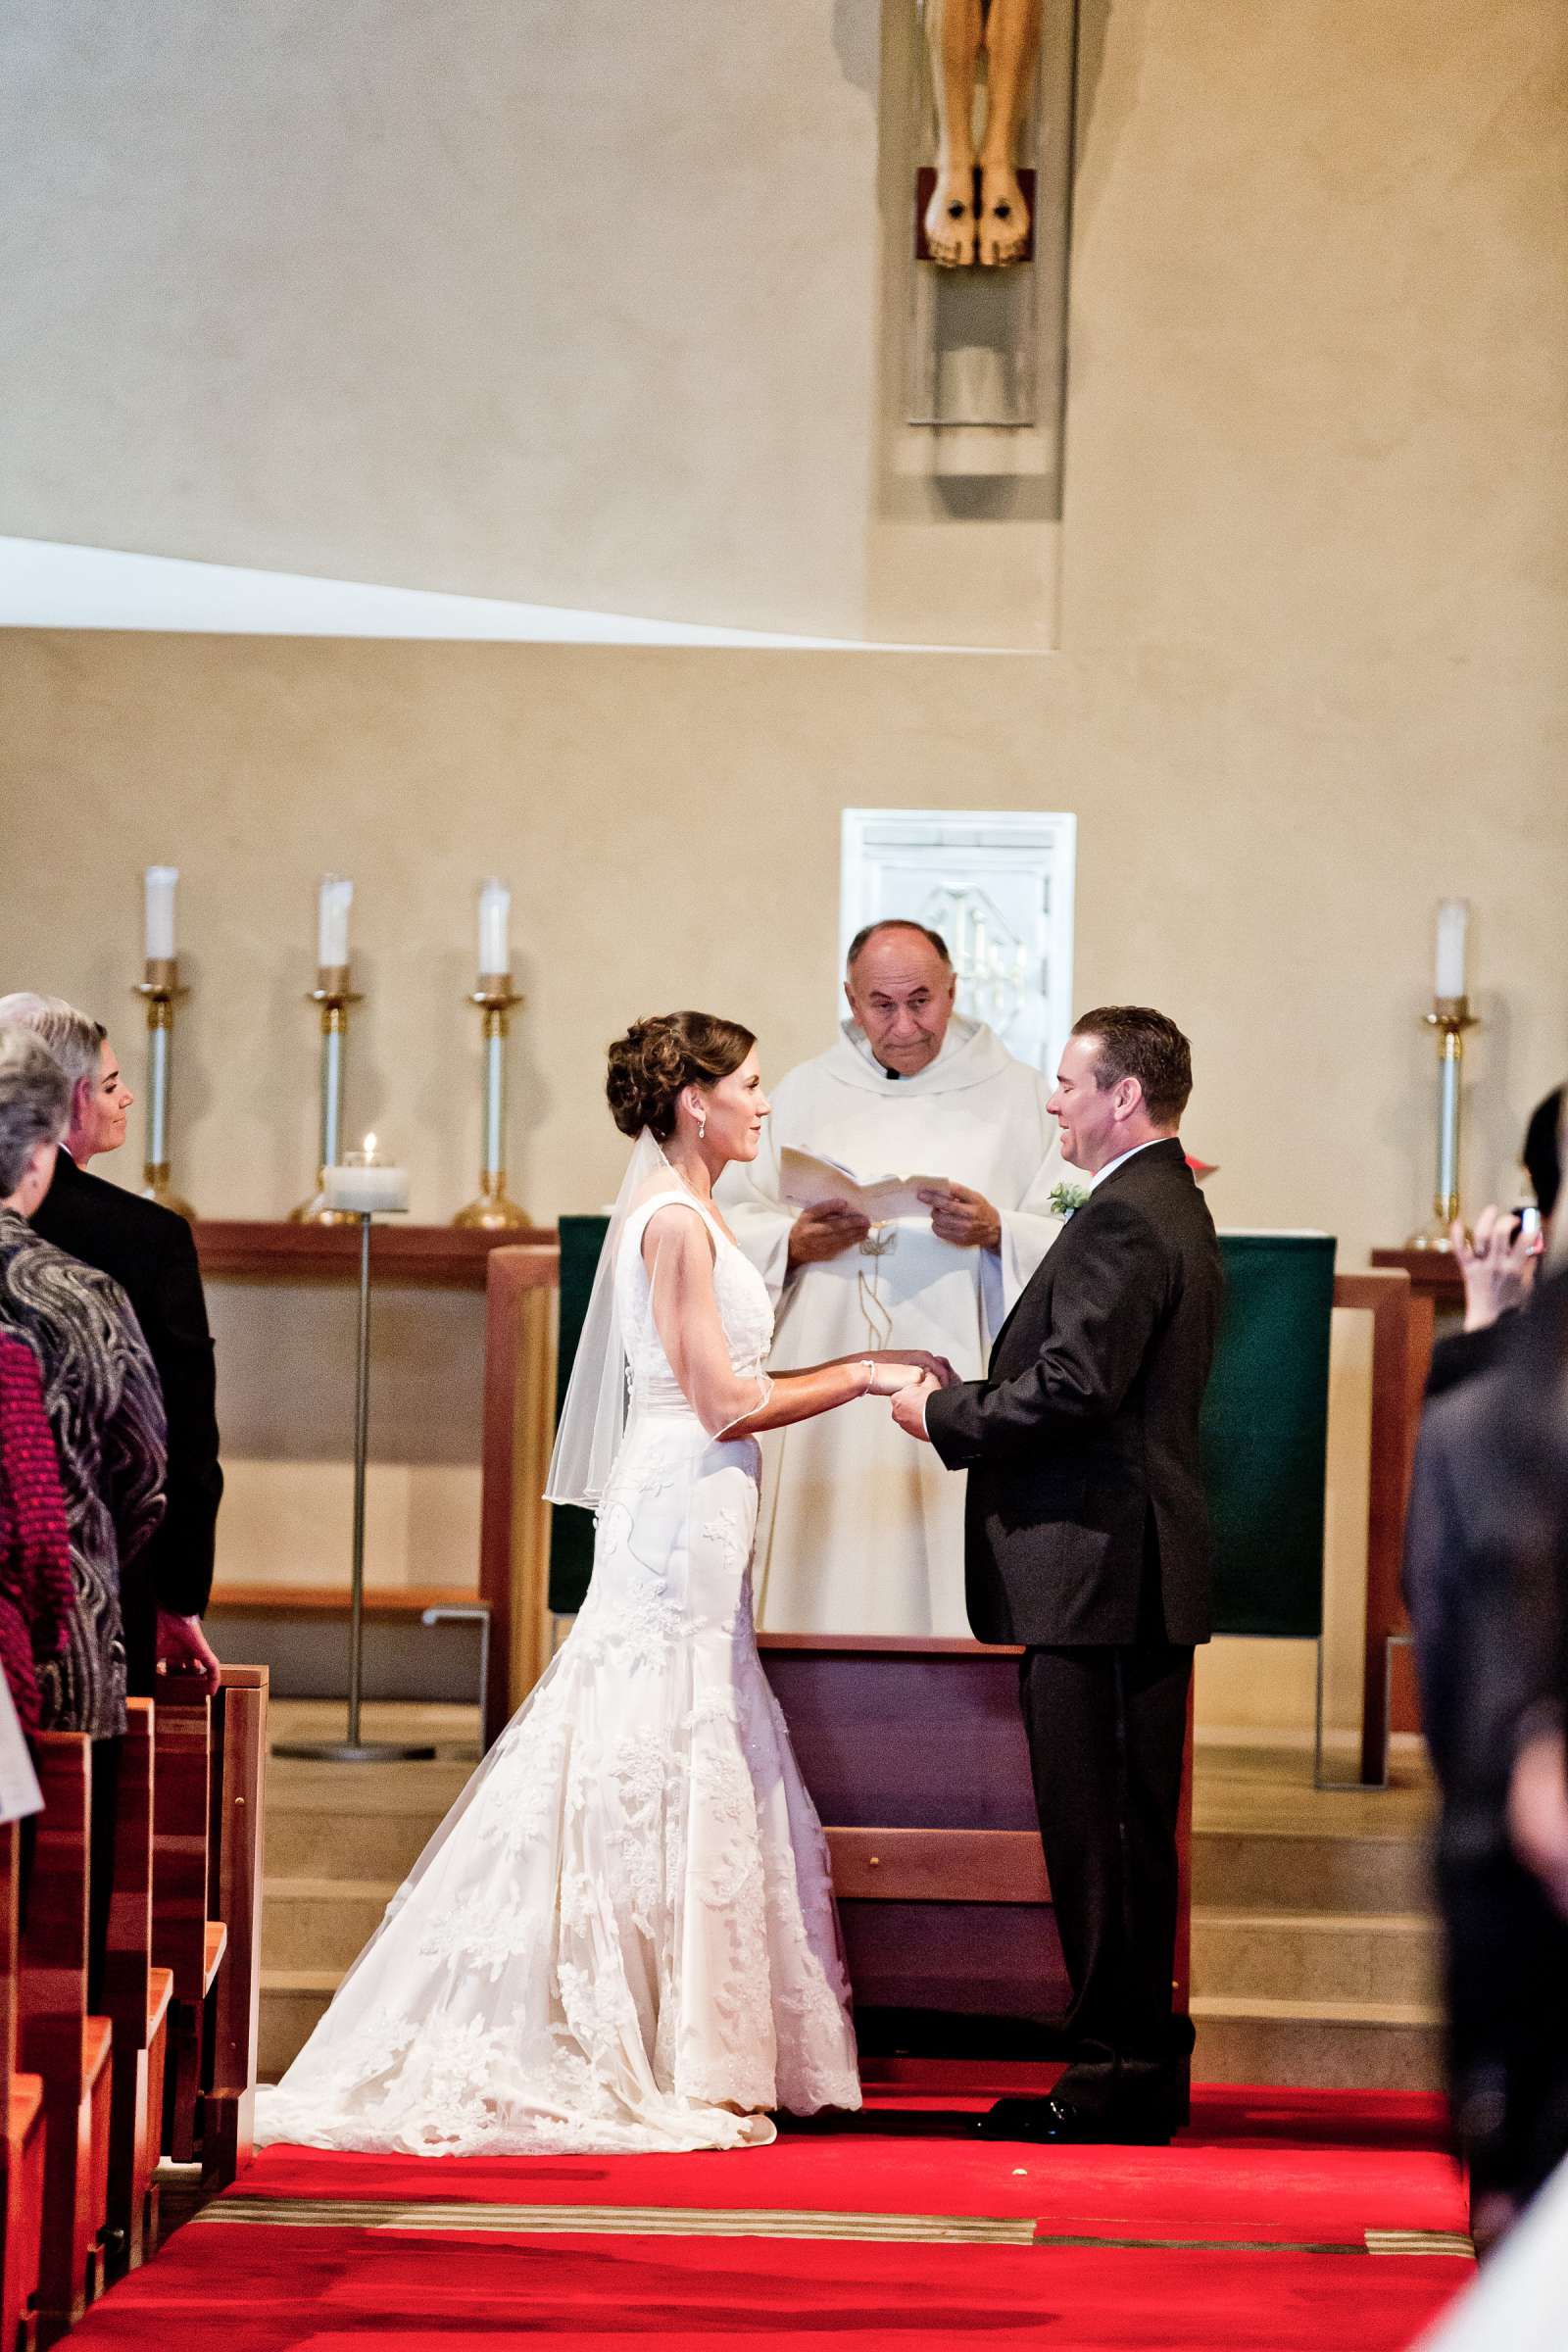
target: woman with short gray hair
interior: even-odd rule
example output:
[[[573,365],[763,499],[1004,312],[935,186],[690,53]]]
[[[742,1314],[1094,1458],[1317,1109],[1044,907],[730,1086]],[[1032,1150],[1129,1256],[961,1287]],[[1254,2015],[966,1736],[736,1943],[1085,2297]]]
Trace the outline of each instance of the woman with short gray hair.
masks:
[[[47,1047],[25,1027],[0,1027],[0,1334],[26,1346],[39,1366],[67,1508],[74,1602],[64,1649],[38,1664],[42,1728],[83,1731],[98,1739],[114,1738],[124,1730],[125,1660],[120,1602],[121,1571],[146,1542],[162,1517],[166,1445],[163,1396],[140,1328],[119,1284],[42,1240],[26,1221],[48,1191],[70,1112],[71,1082]]]
[[[90,1019],[63,999],[24,990],[0,998],[0,1029],[16,1026],[29,1031],[42,1040],[67,1079],[67,1120],[69,1124],[75,1087],[85,1081],[90,1085],[99,1076],[100,1053],[106,1034],[102,1024]]]

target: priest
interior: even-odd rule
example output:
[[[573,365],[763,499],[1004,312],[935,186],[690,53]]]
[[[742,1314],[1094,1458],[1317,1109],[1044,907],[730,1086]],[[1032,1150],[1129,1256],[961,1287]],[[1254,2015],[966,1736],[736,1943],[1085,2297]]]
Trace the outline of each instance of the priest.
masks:
[[[728,1169],[715,1193],[739,1244],[767,1280],[778,1317],[772,1364],[790,1369],[873,1348],[917,1348],[948,1356],[961,1379],[980,1378],[999,1327],[1060,1229],[1063,1193],[1071,1188],[1042,1074],[1010,1054],[988,1026],[955,1014],[956,975],[943,938],[911,920],[871,924],[851,945],[846,983],[850,1013],[834,1046],[779,1082],[758,1160]],[[758,1620],[767,1631],[965,1637],[961,1481],[946,1478],[928,1448],[908,1446],[884,1413],[844,1412],[776,1433],[767,1442],[755,1571]],[[892,1176],[923,1179],[885,1221],[856,1204],[857,1188]],[[803,1152],[845,1171],[842,1196],[795,1158]]]

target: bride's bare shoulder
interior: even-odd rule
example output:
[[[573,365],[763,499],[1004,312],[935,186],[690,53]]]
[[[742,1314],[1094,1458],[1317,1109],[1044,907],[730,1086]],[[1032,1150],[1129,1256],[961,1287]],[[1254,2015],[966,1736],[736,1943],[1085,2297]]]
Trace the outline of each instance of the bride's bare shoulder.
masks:
[[[687,1195],[671,1194],[654,1208],[645,1225],[642,1242],[642,1257],[651,1272],[657,1259],[686,1261],[692,1265],[711,1264],[716,1254],[714,1240],[699,1203]]]

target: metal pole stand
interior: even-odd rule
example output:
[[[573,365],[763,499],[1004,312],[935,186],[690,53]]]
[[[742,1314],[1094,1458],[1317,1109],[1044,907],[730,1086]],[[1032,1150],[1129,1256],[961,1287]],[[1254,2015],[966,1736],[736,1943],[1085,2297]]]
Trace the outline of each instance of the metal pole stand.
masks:
[[[330,1208],[325,1200],[326,1170],[340,1161],[348,1008],[364,1001],[351,987],[350,966],[319,966],[317,987],[306,999],[319,1007],[321,1037],[318,1077],[318,1188],[311,1198],[290,1212],[289,1222],[334,1225],[352,1224],[353,1212]]]
[[[147,1138],[142,1197],[170,1208],[189,1222],[195,1222],[195,1211],[172,1188],[171,1181],[169,1112],[172,1031],[175,1002],[187,993],[179,984],[175,957],[147,959],[144,979],[133,991],[145,1002],[148,1033],[148,1086]]]
[[[506,1045],[511,1011],[526,1001],[512,989],[511,973],[480,974],[478,989],[466,999],[483,1011],[482,1159],[479,1195],[460,1211],[453,1221],[458,1228],[497,1231],[527,1228],[529,1216],[508,1196],[506,1166]]]
[[[279,1756],[343,1763],[375,1763],[399,1760],[434,1760],[435,1748],[428,1744],[363,1740],[361,1734],[363,1677],[364,1589],[369,1373],[371,1212],[359,1212],[360,1250],[358,1350],[347,1739],[343,1741],[300,1741],[274,1744],[272,1752]]]
[[[1409,1237],[1405,1247],[1410,1250],[1450,1250],[1449,1228],[1460,1213],[1460,1143],[1461,1080],[1465,1031],[1479,1024],[1469,1009],[1467,997],[1435,1000],[1434,1009],[1422,1018],[1437,1033],[1439,1060],[1439,1103],[1436,1187],[1432,1221]]]

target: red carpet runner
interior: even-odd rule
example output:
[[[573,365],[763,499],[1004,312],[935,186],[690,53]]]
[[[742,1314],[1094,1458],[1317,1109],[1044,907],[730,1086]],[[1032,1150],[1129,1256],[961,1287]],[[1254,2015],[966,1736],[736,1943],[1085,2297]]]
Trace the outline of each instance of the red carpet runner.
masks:
[[[98,2306],[71,2340],[87,2352],[184,2344],[240,2352],[356,2352],[368,2343],[484,2352],[506,2343],[607,2348],[706,2343],[794,2348],[853,2337],[859,2346],[1046,2345],[1054,2352],[1400,2352],[1470,2275],[1462,2180],[1443,2146],[1441,2102],[1417,2095],[1207,2088],[1195,2094],[1194,2128],[1169,2150],[1055,2150],[985,2144],[965,2135],[965,2118],[1001,2081],[944,2094],[928,2066],[916,2081],[881,2085],[863,2117],[790,2131],[769,2150],[664,2158],[421,2161],[266,2150],[237,2185]]]

